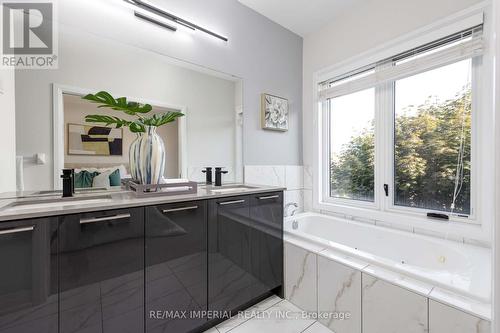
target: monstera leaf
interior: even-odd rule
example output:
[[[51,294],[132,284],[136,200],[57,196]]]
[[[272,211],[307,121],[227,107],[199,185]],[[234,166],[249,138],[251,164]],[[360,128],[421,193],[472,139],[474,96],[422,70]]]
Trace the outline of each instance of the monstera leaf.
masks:
[[[105,124],[107,126],[111,125],[115,125],[115,128],[120,128],[124,126],[128,126],[132,123],[130,121],[124,120],[117,117],[115,117],[104,115],[87,115],[85,118],[86,122],[101,123]]]
[[[143,124],[139,121],[134,122],[121,119],[117,117],[110,116],[104,115],[88,115],[84,118],[86,122],[97,123],[101,123],[107,125],[105,126],[115,125],[115,128],[128,127],[132,133],[136,133],[145,132],[145,128]]]
[[[168,123],[173,122],[176,118],[184,116],[184,114],[180,112],[174,112],[170,111],[162,114],[154,114],[152,117],[145,119],[142,120],[143,124],[149,126],[154,126],[159,127]]]
[[[95,94],[89,94],[81,98],[91,102],[100,104],[98,108],[110,108],[114,110],[121,111],[131,116],[136,116],[138,119],[134,121],[125,120],[117,117],[106,115],[87,115],[85,118],[86,122],[97,123],[101,123],[107,126],[114,125],[115,128],[128,127],[132,133],[140,133],[145,132],[147,126],[159,127],[168,123],[173,122],[176,118],[184,116],[184,113],[171,111],[160,114],[154,114],[150,117],[145,117],[146,114],[152,111],[152,106],[148,104],[141,104],[134,102],[128,102],[126,97],[114,98],[109,92],[101,91]]]
[[[81,98],[101,105],[97,106],[100,108],[106,107],[115,110],[124,112],[129,115],[144,114],[149,112],[152,110],[152,106],[148,104],[142,104],[135,102],[128,102],[126,97],[120,97],[115,99],[112,95],[105,91],[101,91],[95,94],[89,94]]]

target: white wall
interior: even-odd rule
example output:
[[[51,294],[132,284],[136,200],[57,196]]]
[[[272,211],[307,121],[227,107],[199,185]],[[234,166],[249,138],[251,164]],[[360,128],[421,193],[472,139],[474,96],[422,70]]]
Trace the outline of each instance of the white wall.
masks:
[[[399,0],[371,0],[363,2],[337,18],[330,24],[304,38],[303,57],[303,152],[304,165],[312,165],[314,144],[313,139],[314,130],[312,121],[313,103],[313,73],[317,71],[339,63],[412,31],[429,24],[434,21],[461,10],[481,1],[477,0],[423,0],[419,1]]]
[[[48,164],[26,168],[24,173],[26,190],[52,188],[52,83],[96,91],[105,90],[115,94],[152,101],[158,101],[161,105],[165,104],[187,108],[187,144],[188,166],[198,171],[200,167],[216,164],[234,170],[235,152],[234,128],[235,82],[171,64],[171,60],[162,55],[91,34],[78,29],[59,26],[59,70],[16,71],[16,90],[17,154],[29,155],[39,152],[46,153]]]
[[[59,17],[67,23],[115,39],[126,39],[135,45],[196,64],[235,75],[244,79],[243,103],[244,107],[244,164],[302,164],[302,38],[239,3],[235,0],[152,0],[151,2],[164,9],[228,37],[230,41],[226,43],[202,33],[192,34],[182,27],[175,34],[139,20],[133,17],[133,10],[122,0],[59,0]],[[291,129],[285,133],[261,130],[260,117],[260,95],[263,91],[290,99],[291,109]]]
[[[492,259],[494,276],[493,277],[493,328],[492,333],[500,333],[500,203],[500,149],[500,116],[498,116],[498,110],[500,110],[500,0],[493,0],[493,11],[495,14],[495,33],[496,37],[495,50],[495,106],[495,110],[497,110],[495,121],[496,141],[495,139],[496,163],[495,169],[496,171],[496,178],[495,185],[496,191],[495,195],[496,209],[496,217],[494,223],[494,233],[493,252]]]
[[[14,139],[16,130],[15,113],[15,76],[13,70],[3,69],[5,70],[0,70],[0,115],[2,124],[2,128],[0,131],[0,152],[1,156],[0,171],[0,192],[8,192],[16,190],[16,144]]]

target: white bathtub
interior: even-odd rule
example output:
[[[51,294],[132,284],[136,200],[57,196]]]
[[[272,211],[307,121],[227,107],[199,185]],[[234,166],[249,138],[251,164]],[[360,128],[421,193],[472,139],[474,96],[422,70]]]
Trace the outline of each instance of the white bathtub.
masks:
[[[406,232],[314,213],[304,213],[285,220],[285,233],[295,236],[323,247],[335,250],[373,265],[379,266],[409,276],[455,293],[489,303],[491,299],[491,249]]]

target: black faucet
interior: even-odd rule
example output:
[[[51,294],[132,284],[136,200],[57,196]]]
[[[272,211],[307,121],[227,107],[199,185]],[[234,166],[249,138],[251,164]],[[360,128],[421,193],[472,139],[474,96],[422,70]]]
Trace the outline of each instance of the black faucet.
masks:
[[[74,192],[74,169],[64,169],[62,170],[63,174],[62,173],[61,177],[63,180],[63,198],[66,197],[72,197]]]
[[[216,167],[215,170],[215,186],[222,186],[222,174],[226,174],[229,172],[227,171],[222,171],[223,168],[219,167]]]
[[[211,185],[213,181],[212,180],[212,167],[206,167],[202,172],[206,174],[206,183],[207,185]]]

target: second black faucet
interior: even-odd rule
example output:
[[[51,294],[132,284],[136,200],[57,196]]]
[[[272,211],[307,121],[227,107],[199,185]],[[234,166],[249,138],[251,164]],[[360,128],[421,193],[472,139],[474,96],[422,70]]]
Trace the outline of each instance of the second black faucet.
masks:
[[[215,170],[215,186],[222,186],[222,174],[227,174],[228,172],[229,171],[225,171],[221,170],[224,168],[220,167],[216,167]]]

